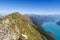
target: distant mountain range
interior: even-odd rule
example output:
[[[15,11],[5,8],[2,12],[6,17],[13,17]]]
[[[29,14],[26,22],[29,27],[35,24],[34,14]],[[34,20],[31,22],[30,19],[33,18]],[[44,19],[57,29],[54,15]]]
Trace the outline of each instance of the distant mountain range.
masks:
[[[0,15],[0,19],[1,18],[4,16]]]
[[[36,23],[41,24],[45,22],[56,22],[60,20],[60,15],[37,15],[27,14],[27,16],[29,16],[33,21],[34,22],[38,22]],[[26,14],[25,13],[25,15],[26,15]]]

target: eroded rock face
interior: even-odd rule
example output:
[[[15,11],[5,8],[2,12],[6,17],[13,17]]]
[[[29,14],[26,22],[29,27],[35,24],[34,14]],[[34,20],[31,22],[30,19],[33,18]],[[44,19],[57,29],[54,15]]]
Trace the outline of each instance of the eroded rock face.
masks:
[[[15,36],[17,36],[16,33],[15,33],[9,29],[9,25],[8,24],[10,23],[8,19],[7,20],[1,21],[0,24],[0,40],[16,40],[17,37]]]

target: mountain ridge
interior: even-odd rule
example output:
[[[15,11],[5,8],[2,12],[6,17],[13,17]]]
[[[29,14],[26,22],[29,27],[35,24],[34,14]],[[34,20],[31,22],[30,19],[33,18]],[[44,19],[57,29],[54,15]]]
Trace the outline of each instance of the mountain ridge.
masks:
[[[1,33],[0,38],[2,40],[47,40],[47,38],[38,32],[34,27],[35,26],[31,21],[26,19],[26,17],[22,16],[20,13],[16,12],[13,13],[6,16],[1,19],[0,20],[0,29],[1,27],[0,32],[1,32],[0,35]],[[3,28],[2,29],[2,27],[3,27]],[[3,35],[3,36],[2,37],[2,35]]]

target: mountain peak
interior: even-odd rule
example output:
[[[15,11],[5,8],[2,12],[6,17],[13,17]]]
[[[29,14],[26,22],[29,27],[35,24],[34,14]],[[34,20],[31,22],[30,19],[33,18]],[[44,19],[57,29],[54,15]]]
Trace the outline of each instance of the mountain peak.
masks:
[[[10,15],[16,15],[17,16],[22,15],[18,12],[14,12],[9,14]]]
[[[34,27],[36,25],[33,25],[33,23],[27,19],[27,18],[23,16],[19,13],[18,12],[14,12],[14,13],[8,15],[2,18],[1,22],[0,23],[0,29],[1,27],[0,32],[1,36],[0,34],[0,39],[5,40],[47,40],[46,37],[39,33]],[[27,22],[27,20],[28,20],[28,21]],[[2,29],[2,27],[3,27],[3,28]],[[4,34],[5,34],[5,35],[4,36]],[[2,37],[2,35],[3,35],[3,36]],[[3,37],[4,37],[4,38],[3,39]]]

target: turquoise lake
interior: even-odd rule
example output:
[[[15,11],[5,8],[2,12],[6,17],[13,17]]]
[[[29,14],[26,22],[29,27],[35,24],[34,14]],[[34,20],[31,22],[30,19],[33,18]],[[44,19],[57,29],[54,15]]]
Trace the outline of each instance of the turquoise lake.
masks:
[[[53,22],[49,22],[45,23],[42,25],[45,30],[52,33],[55,37],[56,40],[60,40],[60,26]]]

